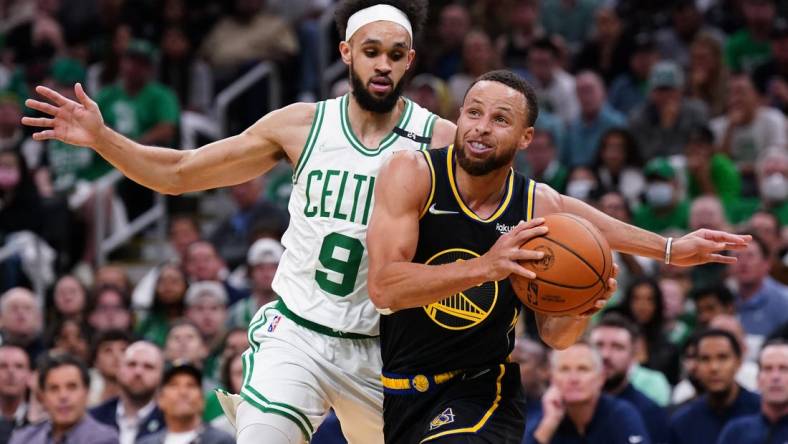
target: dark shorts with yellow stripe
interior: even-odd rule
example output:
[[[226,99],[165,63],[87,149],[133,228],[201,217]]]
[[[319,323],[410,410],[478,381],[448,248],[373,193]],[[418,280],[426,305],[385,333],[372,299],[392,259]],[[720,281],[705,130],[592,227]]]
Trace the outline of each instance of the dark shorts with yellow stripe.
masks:
[[[438,375],[400,375],[383,372],[384,396],[384,434],[386,444],[447,443],[521,444],[525,423],[522,408],[523,402],[518,364],[508,363],[491,367]]]

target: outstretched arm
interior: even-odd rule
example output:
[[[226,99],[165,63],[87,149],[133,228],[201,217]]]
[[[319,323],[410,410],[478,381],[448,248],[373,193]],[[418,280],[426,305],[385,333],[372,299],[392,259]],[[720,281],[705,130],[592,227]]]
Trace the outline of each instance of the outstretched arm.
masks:
[[[663,261],[666,257],[667,238],[620,221],[577,199],[562,195],[541,183],[537,188],[537,210],[540,216],[556,212],[565,212],[575,214],[588,220],[598,228],[608,241],[612,249],[625,253],[647,257]],[[744,249],[750,240],[750,236],[737,235],[715,230],[701,229],[674,240],[670,252],[670,263],[679,266],[692,266],[712,262],[730,264],[736,261],[735,257],[725,256],[721,253],[726,250]]]
[[[440,265],[428,265],[411,262],[416,252],[419,233],[419,219],[427,199],[431,184],[430,172],[423,156],[417,152],[402,152],[394,155],[381,170],[375,192],[375,205],[367,236],[370,265],[368,280],[370,298],[377,308],[395,310],[424,306],[485,282],[504,279],[514,272],[529,278],[535,277],[534,273],[518,265],[516,260],[533,260],[541,258],[542,252],[520,250],[519,246],[532,237],[546,233],[546,228],[538,226],[542,220],[523,223],[501,238],[489,252],[479,258]]]
[[[179,150],[143,145],[133,141],[106,126],[96,103],[88,97],[80,84],[75,84],[75,92],[78,102],[71,100],[48,88],[40,86],[35,90],[49,102],[27,99],[26,106],[52,116],[39,118],[23,117],[22,124],[45,129],[32,135],[35,140],[55,139],[74,145],[89,147],[93,149],[132,180],[161,193],[173,194],[232,185],[247,181],[271,169],[278,160],[287,157],[294,163],[299,156],[315,111],[314,104],[295,104],[268,114],[242,133],[207,145],[195,150]]]

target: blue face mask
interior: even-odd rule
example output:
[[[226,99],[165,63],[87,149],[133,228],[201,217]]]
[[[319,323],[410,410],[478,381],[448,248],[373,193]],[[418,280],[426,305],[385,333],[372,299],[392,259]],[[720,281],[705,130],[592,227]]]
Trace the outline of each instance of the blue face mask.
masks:
[[[666,182],[657,182],[649,184],[646,190],[646,200],[649,205],[656,208],[664,208],[670,206],[673,201],[673,188],[671,184]]]

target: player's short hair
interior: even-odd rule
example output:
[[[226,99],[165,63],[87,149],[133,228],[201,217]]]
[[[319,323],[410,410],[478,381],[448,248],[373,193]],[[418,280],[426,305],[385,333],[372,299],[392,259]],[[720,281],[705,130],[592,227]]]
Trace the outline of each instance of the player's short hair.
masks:
[[[110,329],[96,334],[91,345],[91,363],[95,363],[99,348],[104,344],[110,342],[122,341],[129,345],[133,343],[135,339],[132,333],[125,330],[117,329]]]
[[[742,351],[741,346],[735,336],[729,331],[717,328],[711,328],[699,333],[696,340],[697,348],[697,352],[700,353],[700,346],[703,340],[709,338],[722,338],[727,339],[733,351],[737,358],[742,358]]]
[[[361,10],[373,6],[383,4],[390,5],[402,11],[407,17],[410,22],[413,33],[413,46],[415,46],[415,41],[421,34],[428,12],[428,2],[425,0],[343,0],[337,7],[334,15],[336,25],[342,39],[345,37],[348,21],[351,16]]]
[[[759,367],[761,366],[761,362],[763,353],[766,348],[771,347],[784,347],[782,346],[788,347],[788,340],[780,337],[775,337],[777,338],[768,339],[762,346],[759,352],[757,362]]]
[[[690,291],[690,299],[696,302],[700,299],[708,297],[713,297],[719,301],[722,305],[729,306],[734,303],[734,296],[730,290],[723,285],[695,288]]]
[[[629,333],[631,341],[634,345],[635,340],[640,336],[640,331],[637,325],[628,318],[617,312],[609,312],[604,315],[594,329],[601,327],[616,328],[625,330]]]
[[[53,353],[43,356],[39,365],[38,384],[43,391],[49,373],[55,369],[66,366],[71,366],[76,367],[79,372],[82,381],[86,390],[90,385],[90,378],[88,369],[84,362],[77,357],[66,353]]]
[[[530,127],[534,125],[538,116],[538,100],[535,92],[532,86],[522,77],[510,70],[502,69],[490,71],[480,76],[474,80],[468,88],[465,95],[479,82],[484,81],[488,81],[497,82],[516,90],[524,95],[526,114],[526,127]]]

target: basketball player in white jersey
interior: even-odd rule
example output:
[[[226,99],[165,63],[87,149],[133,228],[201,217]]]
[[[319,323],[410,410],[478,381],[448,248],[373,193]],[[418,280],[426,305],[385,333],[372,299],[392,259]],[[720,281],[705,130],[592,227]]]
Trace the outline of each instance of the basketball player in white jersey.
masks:
[[[342,423],[343,432],[351,443],[382,443],[382,387],[377,312],[368,299],[366,231],[370,218],[376,176],[383,162],[396,150],[416,150],[445,146],[454,139],[455,126],[400,96],[403,77],[414,60],[413,37],[420,29],[427,12],[426,0],[377,1],[345,0],[338,6],[336,20],[343,39],[339,47],[342,59],[349,67],[353,93],[315,104],[296,103],[266,115],[242,133],[193,150],[177,150],[141,145],[106,127],[96,103],[87,96],[80,84],[75,85],[76,103],[41,85],[35,89],[46,101],[28,100],[26,105],[52,117],[23,118],[25,125],[45,128],[33,135],[35,141],[52,139],[92,148],[134,181],[161,193],[177,194],[243,183],[271,169],[282,158],[293,164],[293,189],[289,204],[291,221],[282,241],[286,248],[273,285],[281,300],[262,307],[251,322],[249,332],[250,347],[244,354],[244,382],[240,397],[223,398],[223,407],[236,425],[239,443],[297,443],[309,440],[331,406]]]

